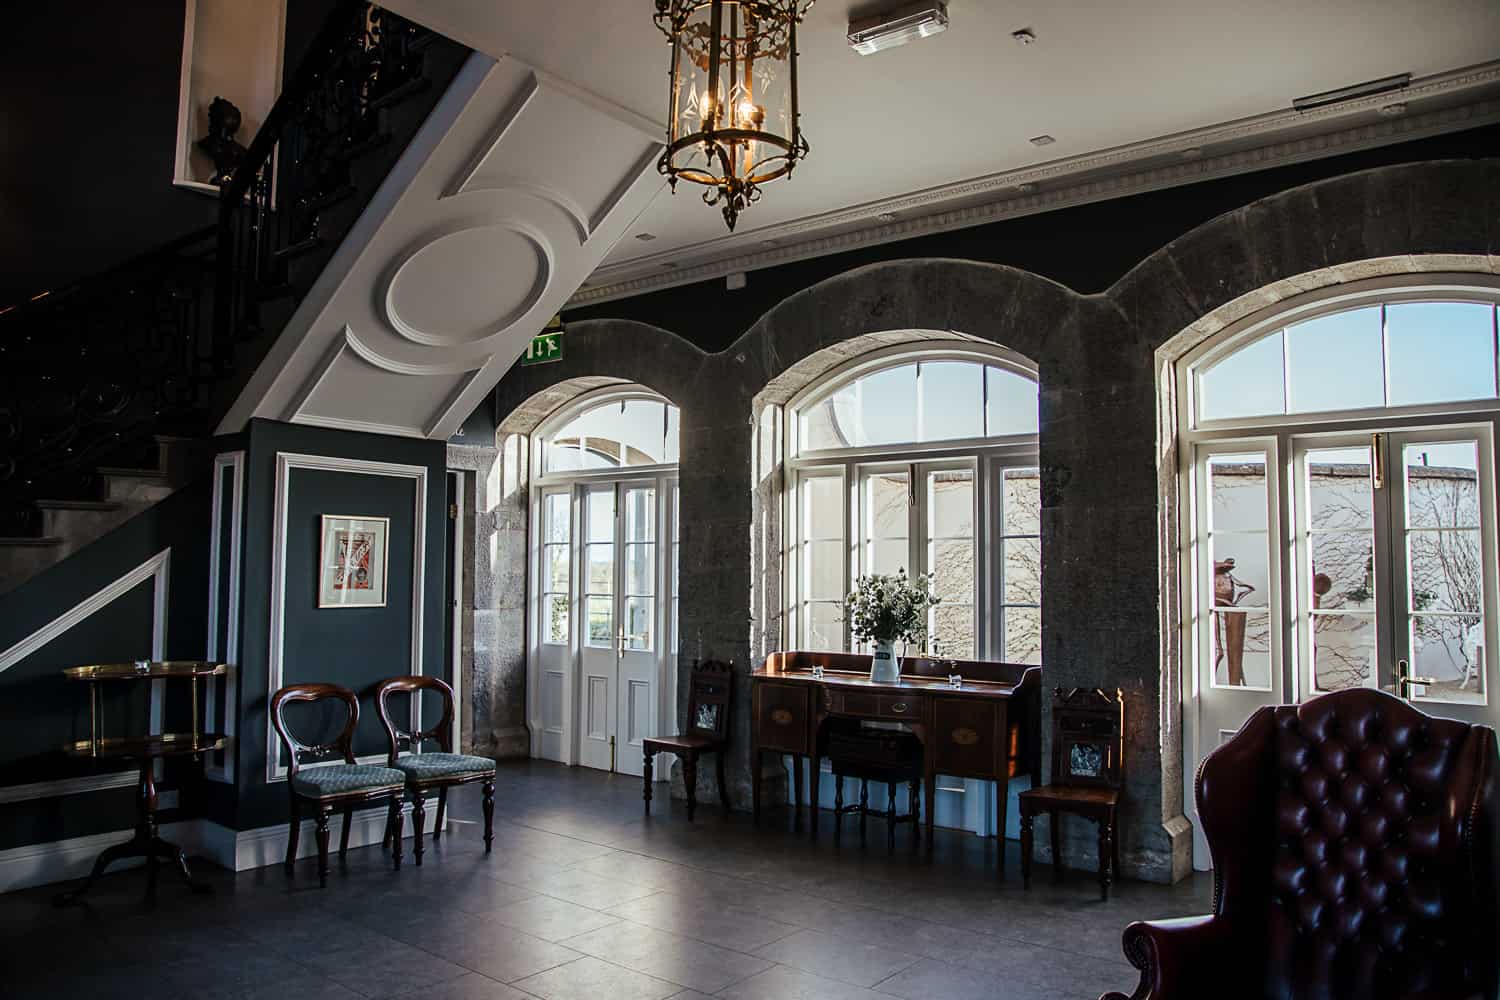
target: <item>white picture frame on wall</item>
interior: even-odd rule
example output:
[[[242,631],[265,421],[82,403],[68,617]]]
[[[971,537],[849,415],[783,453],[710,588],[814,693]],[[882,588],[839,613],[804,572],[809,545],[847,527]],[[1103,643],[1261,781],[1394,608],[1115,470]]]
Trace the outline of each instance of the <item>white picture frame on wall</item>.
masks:
[[[385,607],[387,602],[389,518],[325,514],[321,518],[318,600],[318,608]]]

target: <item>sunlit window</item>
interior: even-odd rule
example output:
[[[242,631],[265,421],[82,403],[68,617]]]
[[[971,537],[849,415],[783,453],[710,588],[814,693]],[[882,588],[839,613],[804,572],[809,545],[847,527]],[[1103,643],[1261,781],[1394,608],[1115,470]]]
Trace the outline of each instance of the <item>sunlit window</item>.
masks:
[[[584,410],[542,438],[542,470],[544,474],[670,464],[678,461],[679,412],[677,407],[659,400],[626,398],[604,402]]]

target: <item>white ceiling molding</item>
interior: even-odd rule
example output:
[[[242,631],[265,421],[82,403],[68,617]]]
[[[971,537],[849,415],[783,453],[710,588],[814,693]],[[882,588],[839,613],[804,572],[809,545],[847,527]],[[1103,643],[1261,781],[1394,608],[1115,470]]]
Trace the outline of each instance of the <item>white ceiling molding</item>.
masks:
[[[659,137],[632,114],[516,61],[473,56],[330,262],[327,272],[304,301],[220,430],[227,433],[252,416],[375,433],[438,438],[449,437],[664,185],[650,167],[662,149]]]
[[[1500,62],[1496,61],[1416,82],[1398,94],[1383,94],[1307,112],[1286,110],[944,185],[642,256],[598,268],[568,302],[571,307],[591,304],[808,258],[1092,202],[1337,155],[1500,121]],[[1439,104],[1454,97],[1479,99],[1390,117],[1379,111],[1398,98],[1409,107],[1420,102]],[[879,216],[899,215],[898,221],[880,221]]]

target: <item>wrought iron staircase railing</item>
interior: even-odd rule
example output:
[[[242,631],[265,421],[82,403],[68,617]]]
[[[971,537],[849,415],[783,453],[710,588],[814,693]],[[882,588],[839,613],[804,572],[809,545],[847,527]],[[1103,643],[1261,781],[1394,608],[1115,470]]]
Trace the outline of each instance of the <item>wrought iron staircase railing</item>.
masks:
[[[156,450],[155,435],[207,436],[234,399],[469,53],[463,47],[369,3],[344,1],[331,12],[220,194],[218,226],[195,232],[108,272],[0,311],[0,537],[35,535],[40,527],[36,498],[85,498],[98,490],[97,465],[143,465]]]

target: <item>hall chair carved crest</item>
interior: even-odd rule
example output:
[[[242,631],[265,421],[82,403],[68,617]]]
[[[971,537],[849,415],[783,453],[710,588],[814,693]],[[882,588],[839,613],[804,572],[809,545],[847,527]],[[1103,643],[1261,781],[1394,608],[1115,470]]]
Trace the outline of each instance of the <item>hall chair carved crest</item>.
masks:
[[[1495,730],[1428,716],[1396,697],[1373,689],[1357,688],[1322,696],[1297,706],[1262,707],[1200,766],[1195,791],[1198,815],[1214,861],[1214,905],[1212,915],[1130,924],[1123,936],[1124,955],[1143,974],[1134,994],[1107,993],[1103,1000],[1185,1000],[1211,997],[1232,1000],[1491,1000],[1500,989],[1496,910],[1500,817]]]
[[[1123,770],[1124,721],[1123,698],[1118,690],[1076,688],[1069,690],[1056,688],[1053,700],[1052,782],[1023,791],[1019,797],[1022,872],[1024,887],[1030,886],[1034,842],[1033,825],[1038,813],[1048,814],[1055,880],[1063,879],[1060,824],[1062,814],[1075,814],[1098,824],[1098,877],[1101,899],[1107,900],[1112,876],[1118,877],[1118,818]]]
[[[657,753],[674,753],[682,761],[689,823],[693,820],[697,804],[696,795],[697,766],[700,754],[715,753],[720,803],[726,817],[730,813],[725,770],[725,758],[728,748],[728,730],[733,691],[733,665],[709,660],[694,663],[690,674],[687,732],[679,735],[653,737],[643,740],[643,794],[645,815],[650,816],[654,760]]]
[[[401,804],[406,785],[405,773],[387,767],[357,763],[353,750],[353,739],[360,713],[357,696],[348,688],[328,683],[307,683],[285,686],[273,694],[269,707],[272,724],[289,759],[287,781],[290,802],[289,841],[284,870],[292,875],[299,845],[301,803],[307,802],[315,815],[320,887],[327,887],[329,835],[328,822],[334,810],[341,810],[343,817],[339,854],[341,860],[346,856],[354,807],[383,799],[389,799],[389,826],[397,832],[393,867],[400,869]],[[301,743],[291,732],[284,715],[288,703],[336,701],[345,707],[345,719],[341,730],[333,742],[314,745]],[[322,759],[330,757],[341,759],[342,763],[303,767],[304,758]]]
[[[415,675],[388,678],[376,686],[377,711],[388,736],[388,766],[402,773],[413,802],[414,833],[413,852],[415,863],[421,867],[424,851],[425,793],[436,788],[438,803],[432,837],[435,843],[440,841],[445,818],[448,788],[476,782],[482,782],[483,839],[486,853],[490,853],[493,840],[493,818],[496,763],[493,759],[453,752],[454,697],[450,685],[436,677]],[[410,732],[400,729],[393,721],[388,700],[394,694],[408,694],[414,702],[424,690],[439,693],[444,710],[436,726],[429,730]],[[441,750],[423,753],[422,747],[425,741],[435,741]],[[394,836],[399,850],[399,829],[387,829],[387,843]],[[411,751],[402,755],[403,746]]]

